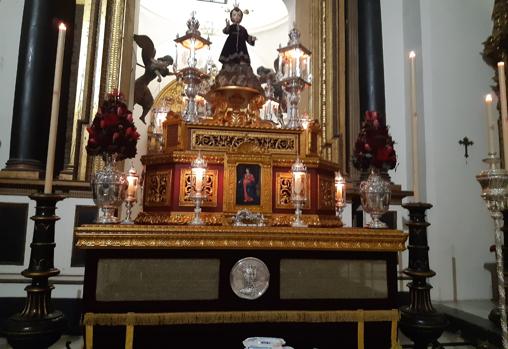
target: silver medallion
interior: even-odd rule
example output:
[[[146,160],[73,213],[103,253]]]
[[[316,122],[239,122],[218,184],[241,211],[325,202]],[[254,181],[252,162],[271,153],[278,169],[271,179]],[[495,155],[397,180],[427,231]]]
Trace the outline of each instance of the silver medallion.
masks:
[[[233,291],[240,298],[251,300],[256,299],[263,295],[269,286],[269,280],[270,276],[269,271],[265,263],[259,259],[252,257],[247,257],[238,261],[231,270],[230,275],[230,284]]]

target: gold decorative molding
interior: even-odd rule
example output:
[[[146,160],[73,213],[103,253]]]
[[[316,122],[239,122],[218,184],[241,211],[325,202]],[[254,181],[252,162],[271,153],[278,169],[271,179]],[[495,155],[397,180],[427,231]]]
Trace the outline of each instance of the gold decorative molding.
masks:
[[[205,199],[201,205],[203,207],[217,207],[218,185],[218,170],[207,170],[205,174],[205,178],[203,184],[203,191],[206,195]],[[179,206],[195,206],[194,201],[190,197],[192,189],[192,169],[181,169],[180,174]]]
[[[282,209],[294,209],[291,199],[292,191],[292,176],[290,172],[276,172],[275,180],[276,180],[275,192],[276,198],[275,204],[275,208]],[[311,206],[310,202],[311,194],[311,180],[310,175],[307,175],[307,181],[305,189],[307,200],[304,205],[303,209],[310,209]]]
[[[194,217],[194,212],[172,212],[171,214],[159,213],[154,213],[140,212],[136,218],[135,221],[136,224],[145,225],[187,225]],[[205,213],[201,212],[201,217],[207,226],[214,225],[221,225],[225,224],[225,219],[226,219],[222,213]]]
[[[172,152],[161,154],[149,154],[141,156],[141,162],[145,165],[149,166],[154,165],[166,165],[169,163],[175,163],[186,164],[190,165],[197,156],[199,152],[189,151],[172,151]],[[224,164],[224,153],[213,153],[207,152],[202,154],[208,164]]]
[[[163,171],[158,171],[150,172],[147,176],[145,183],[145,196],[144,205],[148,207],[161,206],[169,206],[171,202],[172,182],[172,171],[171,169]]]
[[[329,216],[323,215],[309,214],[305,214],[301,216],[301,218],[305,224],[306,224],[310,227],[342,227],[343,225],[341,220],[334,215]],[[273,214],[270,219],[270,226],[290,227],[293,222],[295,218],[294,214]]]
[[[322,250],[396,252],[404,250],[407,234],[399,230],[355,228],[307,228],[277,227],[272,226],[262,227],[207,226],[175,225],[84,225],[75,229],[75,239],[77,247],[87,249],[119,248],[176,249],[260,249],[283,250]]]
[[[293,134],[284,134],[262,133],[239,131],[234,131],[220,130],[214,131],[198,129],[193,129],[191,132],[191,149],[196,150],[201,150],[232,151],[237,150],[243,145],[250,144],[258,148],[263,152],[273,154],[296,154],[298,138],[298,136]]]
[[[318,194],[319,192],[318,199],[318,210],[334,210],[335,206],[335,196],[334,179],[329,177],[324,176],[319,174],[318,177]]]

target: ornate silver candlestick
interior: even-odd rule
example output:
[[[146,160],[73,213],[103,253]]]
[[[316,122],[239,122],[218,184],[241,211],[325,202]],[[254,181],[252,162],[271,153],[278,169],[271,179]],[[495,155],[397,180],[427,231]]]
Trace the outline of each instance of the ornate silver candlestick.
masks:
[[[132,163],[131,162],[131,167],[129,170],[127,177],[126,176],[128,185],[125,198],[126,212],[126,217],[122,224],[135,224],[131,217],[131,213],[133,205],[137,202],[137,195],[139,184],[139,177]]]
[[[193,225],[205,225],[204,221],[200,218],[201,210],[201,205],[206,196],[203,192],[203,183],[205,176],[207,165],[206,161],[201,155],[201,153],[199,153],[197,158],[191,163],[192,169],[192,181],[193,193],[190,197],[195,203],[194,216],[193,220],[188,224]]]
[[[306,182],[307,169],[301,160],[297,157],[291,168],[292,178],[292,201],[295,207],[295,219],[291,226],[296,227],[307,227],[307,224],[304,223],[301,218],[302,213],[302,209],[306,201],[306,192],[305,188]]]
[[[335,197],[335,201],[336,215],[341,221],[342,219],[342,215],[344,208],[346,204],[346,182],[343,176],[341,175],[340,171],[336,171],[338,172],[335,172],[335,190],[336,188]]]
[[[287,128],[302,128],[302,119],[300,118],[298,105],[300,101],[300,94],[303,89],[311,84],[312,79],[310,58],[311,60],[311,51],[300,43],[300,32],[294,27],[289,34],[289,41],[287,46],[278,49],[279,55],[279,62],[278,75],[279,81],[287,96],[288,112],[288,121],[284,126]]]
[[[183,120],[190,123],[194,123],[199,121],[196,108],[195,98],[198,92],[198,87],[201,81],[210,78],[206,73],[196,67],[198,63],[197,55],[197,51],[211,44],[210,41],[202,37],[199,29],[200,23],[195,17],[195,13],[192,12],[191,17],[187,22],[188,29],[185,35],[181,37],[177,36],[175,40],[177,51],[174,67],[175,71],[178,67],[178,47],[180,46],[190,51],[187,61],[183,63],[187,66],[179,71],[175,74],[186,84],[185,93],[188,99],[183,116]]]
[[[500,323],[501,323],[503,348],[508,349],[508,335],[506,309],[506,305],[503,258],[502,245],[502,235],[503,217],[502,212],[506,205],[506,201],[508,197],[508,172],[504,169],[499,168],[500,159],[496,157],[496,153],[489,153],[489,157],[483,160],[489,165],[489,168],[483,171],[476,177],[482,188],[481,196],[485,201],[488,210],[495,223],[496,268],[498,280],[498,289],[499,297],[498,304],[501,316]]]

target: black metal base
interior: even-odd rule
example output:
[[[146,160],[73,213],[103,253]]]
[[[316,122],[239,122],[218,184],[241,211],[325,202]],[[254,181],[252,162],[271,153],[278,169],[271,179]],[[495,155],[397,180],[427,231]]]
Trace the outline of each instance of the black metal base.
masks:
[[[410,203],[401,205],[408,210],[410,219],[407,224],[409,228],[409,242],[408,246],[409,254],[409,266],[403,272],[413,280],[408,284],[410,295],[410,304],[400,308],[401,314],[401,318],[399,322],[399,328],[405,335],[413,341],[416,349],[427,349],[429,345],[438,339],[448,325],[448,321],[445,315],[436,311],[432,305],[430,294],[431,285],[427,283],[427,279],[433,277],[436,273],[429,268],[428,246],[427,237],[427,228],[430,224],[426,220],[426,210],[430,209],[432,205],[425,203]]]
[[[5,321],[2,332],[3,335],[8,338],[9,344],[15,349],[43,349],[47,348],[56,342],[60,338],[61,334],[67,327],[67,322],[62,312],[57,310],[50,313],[39,319],[31,319],[20,314],[16,314]]]
[[[401,317],[399,323],[399,327],[402,332],[415,343],[414,349],[427,349],[429,345],[438,339],[449,324],[449,322],[444,314],[438,312],[422,313],[411,311],[408,306],[400,307]]]
[[[497,326],[500,327],[500,323],[501,313],[499,308],[498,307],[494,307],[490,312],[488,316],[488,319]]]
[[[31,279],[31,284],[26,287],[27,296],[24,308],[18,313],[9,318],[3,325],[2,332],[14,349],[42,349],[47,348],[58,340],[67,325],[63,312],[53,310],[51,299],[51,293],[54,287],[49,283],[48,278],[59,274],[59,270],[54,267],[55,229],[55,222],[60,218],[55,215],[56,203],[64,198],[60,195],[35,193],[29,197],[36,201],[36,214],[30,219],[34,220],[34,231],[31,245],[30,262],[28,268],[21,273],[24,277]]]

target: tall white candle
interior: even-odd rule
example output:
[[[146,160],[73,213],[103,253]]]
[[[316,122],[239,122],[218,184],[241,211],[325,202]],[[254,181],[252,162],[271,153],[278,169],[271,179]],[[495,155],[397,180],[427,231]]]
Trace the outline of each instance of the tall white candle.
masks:
[[[496,121],[493,114],[492,107],[492,95],[488,93],[485,97],[485,103],[487,118],[488,141],[488,154],[497,154],[495,141],[496,137]]]
[[[504,161],[504,165],[507,169],[508,161],[508,110],[507,105],[506,86],[505,71],[504,62],[498,62],[498,70],[499,92],[499,96],[501,104],[501,110],[503,141]]]
[[[414,51],[409,52],[410,70],[410,86],[411,95],[410,108],[411,114],[412,136],[412,162],[413,186],[414,198],[415,202],[419,202],[420,200],[419,158],[419,148],[418,125],[417,103],[416,96],[416,74],[415,61],[416,55]]]
[[[58,124],[59,109],[61,86],[61,81],[63,66],[63,60],[65,44],[66,28],[65,23],[60,23],[59,29],[54,78],[50,126],[45,175],[44,192],[46,194],[51,194],[52,192],[54,165],[56,143]]]

